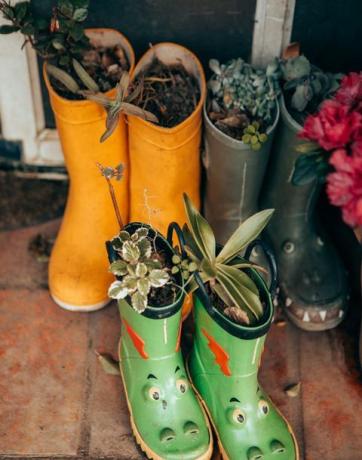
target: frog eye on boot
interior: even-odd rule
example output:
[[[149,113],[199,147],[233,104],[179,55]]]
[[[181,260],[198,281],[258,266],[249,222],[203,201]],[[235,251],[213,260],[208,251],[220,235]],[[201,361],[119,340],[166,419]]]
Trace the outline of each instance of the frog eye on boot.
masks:
[[[184,379],[178,379],[176,382],[176,386],[179,391],[183,394],[187,391],[188,387],[188,382]]]
[[[262,413],[262,414],[267,415],[269,412],[269,404],[264,400],[260,400],[258,406],[259,404],[259,408]]]
[[[245,414],[238,408],[230,410],[229,415],[231,415],[231,421],[239,425],[243,424],[245,422],[246,418]]]
[[[157,401],[160,399],[160,389],[157,387],[151,387],[150,389],[149,387],[148,393],[149,397],[154,400]]]

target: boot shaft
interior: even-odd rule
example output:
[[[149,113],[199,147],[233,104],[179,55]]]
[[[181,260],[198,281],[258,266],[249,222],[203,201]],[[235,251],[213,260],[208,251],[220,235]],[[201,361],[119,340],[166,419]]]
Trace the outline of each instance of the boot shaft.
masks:
[[[268,139],[258,151],[254,151],[240,140],[235,139],[228,136],[215,127],[208,117],[205,104],[204,107],[205,135],[205,151],[203,160],[206,173],[205,214],[206,218],[214,229],[217,240],[220,244],[224,244],[226,240],[241,222],[258,210],[258,199],[267,164],[273,136],[279,117],[279,106],[277,111],[274,124],[268,130]]]
[[[295,162],[300,155],[296,149],[298,145],[302,144],[304,141],[296,136],[302,128],[291,116],[287,111],[283,97],[280,104],[281,108],[281,118],[277,129],[262,195],[262,203],[263,207],[275,207],[275,213],[268,228],[272,232],[277,229],[275,227],[283,218],[283,228],[291,226],[296,232],[295,223],[299,223],[299,231],[303,230],[305,223],[309,221],[313,213],[320,188],[315,180],[308,184],[296,186],[292,184],[291,180],[294,169]]]

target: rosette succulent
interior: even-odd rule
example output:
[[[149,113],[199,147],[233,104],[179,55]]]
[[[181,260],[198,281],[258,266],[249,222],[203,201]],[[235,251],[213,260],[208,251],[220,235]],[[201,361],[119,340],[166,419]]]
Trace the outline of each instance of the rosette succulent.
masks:
[[[339,86],[343,74],[335,74],[324,72],[317,67],[311,64],[303,54],[280,61],[281,77],[284,82],[283,86],[283,90],[286,96],[288,106],[293,111],[293,115],[299,123],[302,123],[307,115],[315,113],[322,102],[333,95]]]
[[[255,146],[256,151],[266,139],[266,131],[273,123],[276,113],[277,99],[280,92],[279,82],[280,72],[279,64],[276,58],[265,70],[257,69],[239,58],[230,61],[225,64],[221,64],[215,59],[210,60],[209,65],[214,74],[208,83],[209,93],[208,116],[218,128],[230,136]],[[250,125],[254,127],[256,122],[259,135],[263,134],[264,136],[252,143],[251,138],[243,139],[244,134],[254,134],[246,131]]]
[[[142,227],[136,230],[132,235],[123,229],[118,236],[111,241],[113,247],[119,256],[119,260],[114,261],[110,266],[110,271],[119,278],[111,284],[108,294],[111,298],[118,299],[129,297],[133,308],[141,314],[147,307],[148,301],[148,296],[152,288],[160,288],[166,285],[170,280],[169,270],[162,262],[159,255],[155,251],[147,228]]]

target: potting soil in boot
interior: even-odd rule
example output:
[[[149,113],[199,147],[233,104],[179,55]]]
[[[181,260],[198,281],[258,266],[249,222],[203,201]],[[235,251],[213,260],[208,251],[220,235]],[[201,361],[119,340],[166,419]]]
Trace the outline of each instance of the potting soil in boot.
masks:
[[[163,64],[156,56],[145,70],[136,77],[135,84],[143,86],[139,98],[135,102],[138,106],[154,114],[158,118],[160,126],[170,128],[184,121],[195,109],[200,99],[200,90],[199,85],[195,77],[187,71],[181,63],[170,65]]]
[[[181,329],[181,310],[184,297],[182,290],[178,288],[176,298],[165,303],[162,295],[155,294],[152,300],[160,302],[164,306],[154,306],[148,304],[142,313],[136,311],[131,300],[127,299],[119,300],[119,310],[122,322],[121,338],[119,345],[119,364],[130,415],[132,429],[137,442],[149,458],[157,460],[177,460],[210,459],[212,452],[212,437],[207,418],[193,391],[187,376],[180,347]],[[174,252],[165,239],[148,228],[159,254],[171,259]],[[124,229],[134,236],[135,229],[146,226],[138,224],[131,224]],[[117,260],[112,246],[107,244],[111,260]],[[179,273],[174,280],[179,286],[183,284]],[[163,286],[153,291],[163,291]]]
[[[289,114],[282,99],[281,104],[281,120],[276,133],[264,188],[262,192],[262,203],[265,208],[275,207],[275,215],[266,231],[273,244],[278,264],[281,300],[288,316],[297,326],[307,330],[323,330],[332,328],[341,322],[345,314],[347,290],[346,274],[339,257],[317,218],[315,207],[320,188],[316,181],[303,185],[294,186],[291,181],[296,159],[300,155],[296,148],[302,141],[297,138],[297,134],[302,128]]]
[[[190,376],[200,398],[207,410],[216,434],[221,455],[223,460],[298,460],[298,448],[291,428],[268,397],[259,384],[257,375],[266,336],[272,320],[273,308],[271,300],[264,283],[259,276],[255,275],[254,280],[258,285],[265,308],[265,312],[260,322],[252,326],[237,324],[226,317],[211,304],[208,298],[195,296],[195,325],[196,331],[194,343],[188,364]]]

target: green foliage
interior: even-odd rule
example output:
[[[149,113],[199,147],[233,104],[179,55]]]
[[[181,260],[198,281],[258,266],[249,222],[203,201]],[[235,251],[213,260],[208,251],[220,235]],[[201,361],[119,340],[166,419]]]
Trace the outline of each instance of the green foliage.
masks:
[[[183,231],[186,243],[186,251],[190,260],[194,262],[203,282],[208,284],[209,288],[223,301],[226,307],[234,313],[232,317],[247,323],[252,323],[258,320],[263,314],[263,306],[260,299],[257,287],[253,281],[242,269],[249,268],[261,268],[252,263],[236,258],[244,248],[260,234],[267,224],[274,210],[264,210],[252,216],[240,225],[227,242],[218,255],[216,255],[216,241],[212,230],[209,224],[197,210],[187,195],[183,195],[189,225],[184,227]],[[235,314],[235,308],[239,309],[246,314]]]
[[[317,144],[313,142],[306,142],[298,145],[297,150],[301,153],[295,162],[292,178],[292,184],[297,186],[309,184],[313,181],[324,182],[326,174],[330,168],[326,157],[327,153]]]
[[[12,6],[8,0],[0,0],[0,11],[5,19],[9,20],[12,25],[5,25],[0,27],[0,33],[5,34],[20,31],[25,37],[25,43],[29,42],[36,51],[38,55],[45,59],[53,59],[56,65],[66,69],[70,67],[73,58],[79,59],[85,51],[89,48],[89,40],[84,33],[82,24],[87,17],[89,0],[59,0],[47,17],[40,17],[35,14],[30,2],[21,2]]]
[[[189,279],[193,272],[197,271],[197,265],[192,261],[186,257],[187,258],[182,258],[180,254],[176,253],[172,258],[173,268],[172,266],[171,273],[174,274],[181,273],[182,278],[185,282]]]
[[[259,129],[265,132],[275,119],[276,114],[277,98],[280,93],[279,82],[280,71],[278,61],[274,60],[265,70],[257,69],[239,58],[222,65],[215,59],[210,60],[209,65],[214,74],[208,84],[210,92],[211,106],[211,110],[216,113],[227,111],[227,118],[234,122],[230,117],[231,114],[242,115],[246,117],[246,125],[252,125],[253,122],[259,122]]]
[[[128,95],[128,92],[130,80],[128,72],[124,71],[122,75],[120,82],[117,84],[115,97],[112,99],[101,93],[87,92],[82,93],[86,98],[95,102],[103,106],[107,110],[106,126],[106,130],[102,135],[99,142],[104,142],[114,131],[118,124],[121,113],[137,116],[143,119],[157,123],[158,123],[157,117],[150,112],[143,109],[131,103],[138,97],[141,90],[141,86],[137,86],[135,90]]]
[[[242,141],[246,144],[250,144],[251,148],[256,151],[260,149],[262,145],[262,144],[266,142],[268,137],[265,133],[259,133],[260,125],[258,122],[254,121],[253,123],[247,126],[244,130],[244,134],[242,138]]]
[[[109,289],[108,293],[111,298],[118,299],[122,299],[130,297],[132,307],[138,312],[141,313],[147,308],[148,296],[152,288],[161,288],[170,281],[168,270],[161,262],[154,250],[149,235],[149,230],[146,228],[138,228],[132,235],[123,229],[116,238],[110,242],[119,255],[119,259],[112,263],[110,267],[110,271],[121,279],[113,282]]]
[[[290,107],[298,112],[314,113],[322,101],[329,97],[338,89],[340,80],[342,76],[339,74],[325,73],[311,64],[305,56],[301,55],[280,61],[281,74],[284,81],[283,90],[290,95]]]

